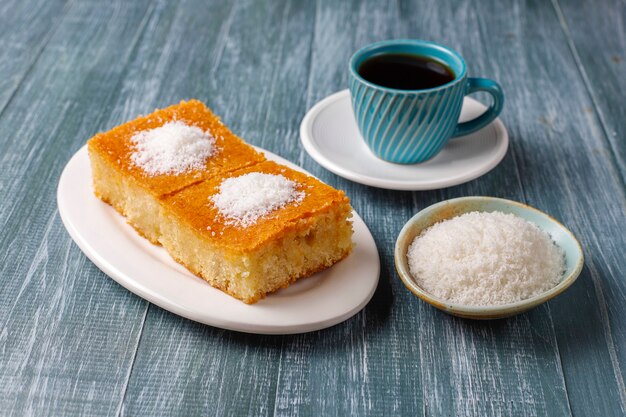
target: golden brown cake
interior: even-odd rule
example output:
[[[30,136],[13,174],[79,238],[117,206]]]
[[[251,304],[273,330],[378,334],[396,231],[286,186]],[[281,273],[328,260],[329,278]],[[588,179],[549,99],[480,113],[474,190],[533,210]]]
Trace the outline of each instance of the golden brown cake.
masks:
[[[95,135],[88,143],[88,149],[91,162],[94,190],[99,198],[115,207],[139,233],[158,245],[159,227],[159,210],[156,201],[162,197],[220,173],[246,166],[265,160],[264,156],[232,133],[204,104],[196,100],[191,100],[156,111],[148,116],[138,118],[116,127],[107,132]],[[201,167],[180,173],[148,173],[131,160],[136,147],[131,139],[138,133],[161,127],[167,123],[177,121],[199,128],[210,133],[214,140],[215,153],[209,157]]]
[[[348,199],[343,193],[309,176],[270,161],[233,134],[200,101],[192,100],[160,110],[97,135],[88,142],[95,194],[125,216],[136,230],[155,244],[162,244],[176,260],[217,288],[247,303],[255,302],[267,294],[334,264],[348,255],[352,248],[351,208]]]
[[[351,215],[351,207],[345,194],[309,176],[273,162],[268,161],[230,172],[192,186],[166,198],[163,203],[164,214],[161,242],[171,255],[191,271],[207,280],[210,284],[247,303],[251,303],[280,288],[284,288],[299,278],[310,275],[332,265],[347,256],[352,248],[352,227],[348,219]],[[259,173],[282,176],[296,184],[302,200],[292,202],[261,217],[251,224],[245,226],[236,223],[223,216],[211,199],[220,191],[220,185],[225,179],[241,177],[251,173]]]

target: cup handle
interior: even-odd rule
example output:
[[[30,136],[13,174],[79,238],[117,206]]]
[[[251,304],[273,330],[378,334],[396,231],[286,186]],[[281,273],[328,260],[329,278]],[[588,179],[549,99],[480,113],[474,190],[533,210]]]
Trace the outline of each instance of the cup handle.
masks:
[[[488,93],[492,96],[493,100],[491,105],[483,114],[472,120],[458,124],[452,138],[467,135],[480,129],[492,122],[500,113],[503,107],[504,101],[504,95],[499,84],[491,79],[481,78],[474,78],[470,77],[467,81],[467,88],[466,95],[476,92],[483,91]]]

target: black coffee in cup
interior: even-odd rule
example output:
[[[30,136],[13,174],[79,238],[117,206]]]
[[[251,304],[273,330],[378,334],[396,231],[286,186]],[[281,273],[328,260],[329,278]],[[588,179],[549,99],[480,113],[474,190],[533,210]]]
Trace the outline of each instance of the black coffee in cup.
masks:
[[[365,60],[358,68],[358,74],[366,80],[374,84],[384,87],[402,90],[420,90],[434,88],[449,83],[455,79],[455,74],[448,66],[431,58],[413,54],[387,53],[373,56]]]

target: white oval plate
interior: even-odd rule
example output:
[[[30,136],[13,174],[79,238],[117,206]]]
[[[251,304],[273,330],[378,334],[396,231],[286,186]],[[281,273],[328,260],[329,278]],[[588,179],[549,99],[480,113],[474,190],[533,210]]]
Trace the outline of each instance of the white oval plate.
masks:
[[[59,212],[69,234],[83,252],[105,273],[133,293],[175,314],[216,327],[250,333],[273,334],[287,334],[308,332],[332,326],[352,317],[369,302],[377,286],[380,268],[379,255],[371,233],[357,213],[353,211],[353,220],[355,248],[350,256],[330,268],[276,292],[255,304],[248,305],[215,289],[174,261],[163,248],[152,244],[137,234],[113,208],[96,198],[92,190],[91,169],[85,145],[69,161],[60,178],[57,194]],[[276,155],[260,149],[270,159],[302,171],[299,167]]]
[[[305,149],[314,160],[330,171],[349,180],[367,185],[394,190],[428,190],[454,186],[474,179],[493,169],[505,156],[508,146],[508,132],[499,118],[479,131],[456,140],[451,140],[441,152],[432,159],[424,163],[409,165],[390,163],[377,158],[366,145],[359,133],[352,109],[349,90],[346,89],[331,95],[320,101],[308,111],[301,123],[300,136]],[[459,121],[471,120],[487,110],[484,105],[473,99],[466,96]]]

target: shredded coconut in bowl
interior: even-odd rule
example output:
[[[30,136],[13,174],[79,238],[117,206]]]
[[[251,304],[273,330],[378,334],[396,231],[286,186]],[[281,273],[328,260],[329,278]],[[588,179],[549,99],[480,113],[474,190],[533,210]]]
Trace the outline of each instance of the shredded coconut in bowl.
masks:
[[[297,183],[281,175],[253,172],[237,177],[227,178],[220,184],[218,193],[209,197],[222,216],[226,219],[226,223],[244,227],[250,226],[256,223],[260,217],[264,217],[292,202],[300,203],[304,198],[306,193],[297,189]]]
[[[423,231],[411,244],[407,253],[411,274],[419,286],[433,295],[453,303],[465,305],[500,305],[524,300],[549,290],[559,283],[565,270],[563,251],[553,241],[550,236],[535,225],[515,215],[498,212],[470,212],[436,224]]]
[[[215,153],[215,140],[210,134],[195,126],[191,126],[179,121],[172,121],[154,129],[139,132],[132,137],[131,142],[136,146],[131,156],[131,161],[148,175],[179,174],[203,168],[207,159]]]

